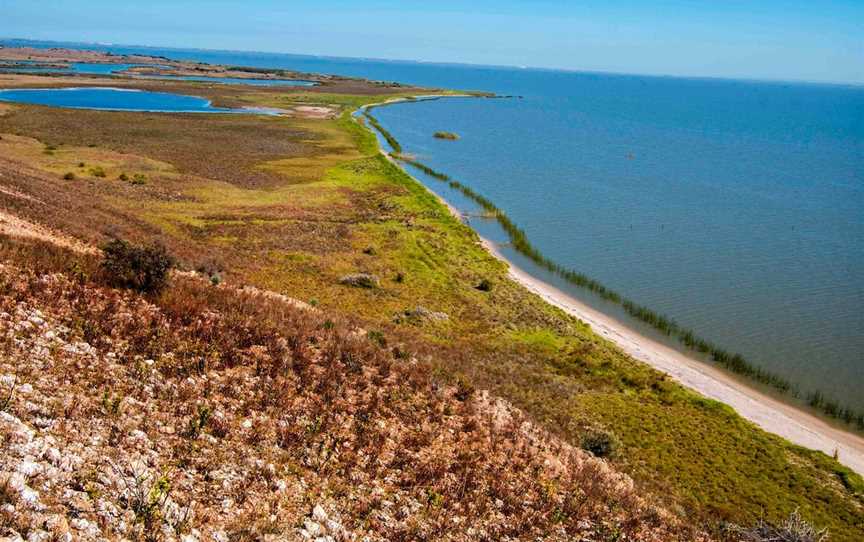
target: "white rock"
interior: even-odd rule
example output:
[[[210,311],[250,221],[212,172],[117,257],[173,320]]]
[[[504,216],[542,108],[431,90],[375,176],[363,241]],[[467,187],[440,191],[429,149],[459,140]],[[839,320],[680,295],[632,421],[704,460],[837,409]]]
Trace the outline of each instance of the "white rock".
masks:
[[[55,448],[51,447],[45,452],[44,456],[51,464],[58,467],[62,459],[61,453]]]
[[[43,471],[43,466],[33,461],[29,458],[22,461],[18,466],[16,470],[20,474],[25,477],[30,477],[40,473]]]
[[[49,540],[51,538],[51,534],[43,530],[35,530],[30,532],[27,538],[27,542],[41,542]]]
[[[312,517],[319,523],[325,523],[329,518],[326,512],[321,505],[316,505],[313,509]]]
[[[308,534],[307,538],[314,538],[319,536],[323,534],[323,530],[319,524],[307,518],[304,522],[304,531]]]

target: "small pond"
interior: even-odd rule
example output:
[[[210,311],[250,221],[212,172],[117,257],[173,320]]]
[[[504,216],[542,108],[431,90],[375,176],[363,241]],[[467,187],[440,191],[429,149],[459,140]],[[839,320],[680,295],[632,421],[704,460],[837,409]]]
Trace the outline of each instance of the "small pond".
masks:
[[[214,107],[209,100],[199,97],[169,93],[117,88],[92,88],[35,89],[14,89],[0,90],[0,102],[12,102],[70,108],[118,111],[135,111],[185,113],[241,113],[278,114],[276,110],[261,108],[231,109]]]

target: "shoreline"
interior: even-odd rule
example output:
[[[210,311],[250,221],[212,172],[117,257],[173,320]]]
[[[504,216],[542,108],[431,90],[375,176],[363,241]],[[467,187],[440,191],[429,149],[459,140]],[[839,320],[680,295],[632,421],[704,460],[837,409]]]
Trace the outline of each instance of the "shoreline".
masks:
[[[596,334],[612,342],[629,356],[666,374],[685,387],[711,399],[719,401],[733,408],[737,414],[766,431],[806,448],[821,451],[830,456],[837,450],[838,462],[864,476],[864,437],[840,429],[813,415],[742,383],[722,370],[695,359],[673,348],[639,333],[614,317],[607,315],[523,270],[505,257],[493,242],[481,237],[481,243],[488,252],[508,265],[510,278],[554,306],[590,325]],[[461,216],[451,205],[445,204],[449,209]]]
[[[614,317],[607,315],[570,295],[558,288],[535,277],[506,258],[494,243],[478,234],[481,243],[485,250],[508,266],[510,278],[547,302],[590,325],[594,333],[612,342],[627,355],[668,375],[681,385],[706,397],[721,402],[734,409],[737,414],[762,429],[797,445],[833,456],[836,450],[838,462],[864,477],[864,436],[840,429],[804,410],[760,391],[735,378],[724,370],[710,365],[640,333]],[[378,152],[433,195],[461,222],[465,216],[449,202],[409,172],[382,147]],[[411,100],[399,98],[358,108],[360,114],[367,109]],[[450,96],[428,96],[436,99]]]

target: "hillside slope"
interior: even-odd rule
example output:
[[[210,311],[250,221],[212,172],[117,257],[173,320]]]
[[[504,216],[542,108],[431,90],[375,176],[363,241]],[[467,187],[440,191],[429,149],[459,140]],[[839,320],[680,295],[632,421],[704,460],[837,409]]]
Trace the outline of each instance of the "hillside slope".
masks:
[[[706,540],[634,492],[632,481],[599,460],[544,433],[508,404],[465,386],[442,386],[426,365],[322,313],[255,290],[218,286],[192,276],[178,274],[165,292],[156,298],[110,288],[86,277],[97,276],[92,260],[34,241],[18,241],[3,237],[4,261],[0,268],[0,387],[5,402],[0,402],[0,535],[32,539],[67,534],[82,540],[106,538],[248,540],[254,539],[389,540]],[[75,268],[75,275],[57,273],[53,268]]]

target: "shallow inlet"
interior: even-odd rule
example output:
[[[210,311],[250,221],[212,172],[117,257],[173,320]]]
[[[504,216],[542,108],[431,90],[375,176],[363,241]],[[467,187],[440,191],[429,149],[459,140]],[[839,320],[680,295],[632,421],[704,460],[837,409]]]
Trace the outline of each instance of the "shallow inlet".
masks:
[[[130,89],[108,88],[63,88],[61,89],[14,89],[0,90],[0,102],[11,102],[79,109],[92,109],[112,111],[128,111],[182,113],[250,113],[274,115],[280,113],[276,110],[264,108],[231,109],[214,107],[209,100],[194,96]]]

